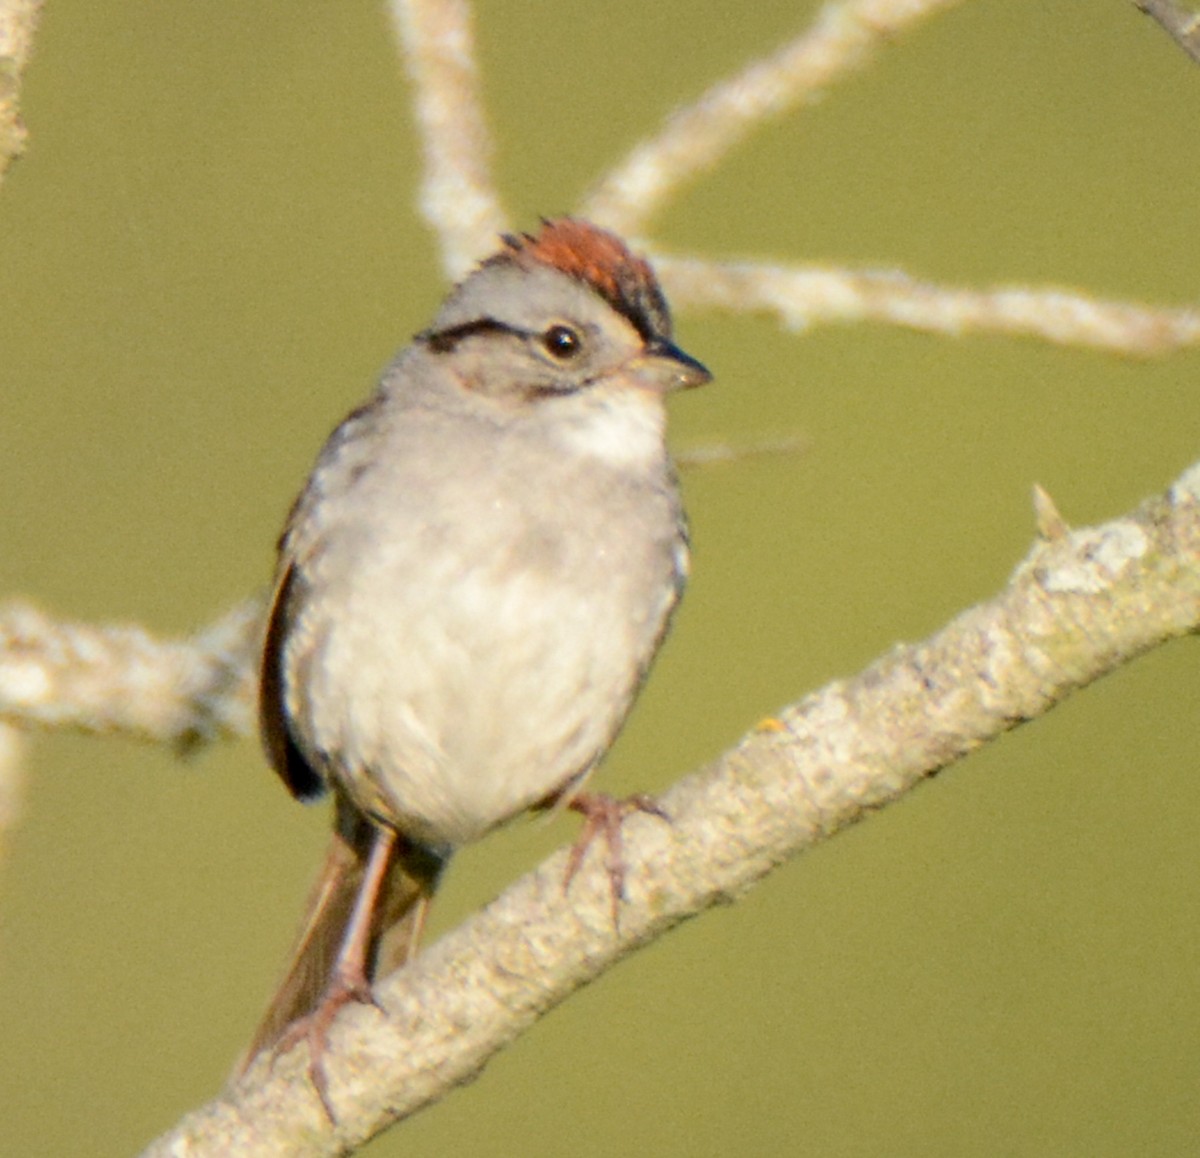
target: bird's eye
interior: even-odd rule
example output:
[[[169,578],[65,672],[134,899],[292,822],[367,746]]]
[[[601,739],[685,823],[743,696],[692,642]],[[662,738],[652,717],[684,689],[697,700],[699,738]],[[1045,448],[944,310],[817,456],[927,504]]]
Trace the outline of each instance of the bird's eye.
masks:
[[[567,325],[554,324],[543,333],[541,340],[544,349],[554,358],[561,361],[571,360],[581,352],[583,347],[582,339],[578,331]]]

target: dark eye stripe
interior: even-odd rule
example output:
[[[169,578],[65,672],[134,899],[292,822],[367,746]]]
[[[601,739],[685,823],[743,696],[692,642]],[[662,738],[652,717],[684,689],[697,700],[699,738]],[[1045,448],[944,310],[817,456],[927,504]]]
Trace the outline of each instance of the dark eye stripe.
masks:
[[[578,330],[564,323],[556,323],[540,334],[517,327],[489,317],[482,317],[437,331],[425,331],[417,335],[417,340],[425,341],[433,352],[441,354],[453,351],[459,343],[473,336],[486,333],[501,333],[539,342],[543,349],[558,361],[566,362],[575,358],[582,352],[584,343]]]
[[[511,334],[527,338],[527,332],[489,317],[483,317],[438,331],[426,331],[416,336],[420,340],[424,340],[435,353],[446,353],[452,351],[461,341],[478,334],[491,332]]]

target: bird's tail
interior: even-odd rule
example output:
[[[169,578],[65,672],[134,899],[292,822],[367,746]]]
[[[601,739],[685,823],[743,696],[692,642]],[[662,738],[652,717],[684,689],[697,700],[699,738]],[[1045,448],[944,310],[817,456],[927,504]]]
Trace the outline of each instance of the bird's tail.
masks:
[[[335,829],[326,859],[311,891],[300,931],[285,973],[235,1073],[242,1075],[258,1055],[280,1041],[289,1025],[315,1010],[326,992],[364,876],[367,859],[376,834],[375,824],[339,795]],[[400,838],[372,916],[367,976],[372,980],[406,963],[415,952],[428,904],[446,861],[423,848]]]

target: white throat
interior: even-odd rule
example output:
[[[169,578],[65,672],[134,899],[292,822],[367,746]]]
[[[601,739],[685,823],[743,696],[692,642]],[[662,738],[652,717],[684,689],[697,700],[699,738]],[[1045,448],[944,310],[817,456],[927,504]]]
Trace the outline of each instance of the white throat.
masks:
[[[647,391],[622,385],[615,388],[594,387],[571,400],[578,403],[569,414],[563,414],[558,436],[575,451],[612,466],[628,466],[656,462],[664,456],[665,409],[659,397]]]

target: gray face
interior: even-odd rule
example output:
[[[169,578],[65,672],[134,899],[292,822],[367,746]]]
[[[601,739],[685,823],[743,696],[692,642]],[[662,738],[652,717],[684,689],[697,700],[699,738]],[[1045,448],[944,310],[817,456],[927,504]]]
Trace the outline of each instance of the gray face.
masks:
[[[449,299],[423,338],[433,354],[452,357],[462,384],[475,393],[502,401],[509,398],[516,402],[583,391],[600,378],[619,373],[627,363],[644,352],[646,343],[633,324],[609,305],[595,290],[574,278],[550,267],[524,268],[509,264],[486,265],[470,276]]]

